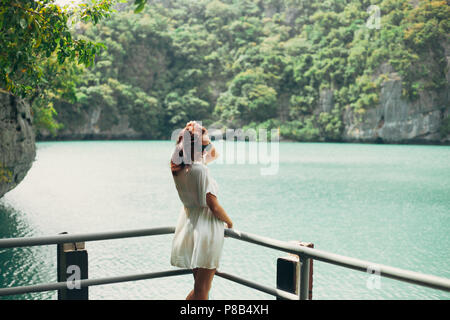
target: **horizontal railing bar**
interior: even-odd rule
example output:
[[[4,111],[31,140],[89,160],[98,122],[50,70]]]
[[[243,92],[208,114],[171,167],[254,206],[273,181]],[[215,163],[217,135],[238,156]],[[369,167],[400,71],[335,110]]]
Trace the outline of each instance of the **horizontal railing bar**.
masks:
[[[263,285],[228,273],[216,271],[215,275],[226,279],[243,285],[266,293],[274,296],[290,300],[299,300],[299,296],[296,295],[283,290],[281,290]]]
[[[178,269],[176,270],[170,270],[158,272],[140,274],[120,276],[113,277],[109,277],[94,279],[88,279],[80,280],[80,286],[84,287],[109,284],[132,281],[144,280],[165,277],[183,275],[192,273],[191,269]],[[16,287],[0,288],[0,296],[16,295],[21,294],[28,293],[49,291],[65,289],[67,288],[67,282],[58,282],[54,283],[50,283]]]
[[[14,238],[0,239],[0,249],[18,247],[35,246],[68,243],[87,241],[91,241],[106,240],[128,238],[133,237],[150,236],[168,234],[174,233],[175,227],[163,227],[144,229],[121,231],[116,231],[80,234],[64,234],[52,236],[32,237]]]
[[[356,270],[364,272],[374,271],[381,276],[449,292],[450,290],[450,280],[448,279],[392,267],[335,254],[311,248],[293,245],[287,242],[260,236],[231,229],[225,229],[225,235],[229,237],[274,249],[314,259],[320,261]],[[17,247],[46,245],[85,241],[107,240],[134,237],[168,234],[174,233],[175,227],[172,226],[147,229],[107,232],[72,235],[65,234],[53,236],[0,239],[0,249]]]
[[[429,275],[388,266],[348,257],[302,246],[298,246],[282,241],[239,231],[231,229],[225,229],[225,235],[236,239],[256,244],[278,250],[310,258],[320,261],[348,268],[364,272],[370,272],[374,271],[378,275],[401,281],[450,292],[450,279]]]

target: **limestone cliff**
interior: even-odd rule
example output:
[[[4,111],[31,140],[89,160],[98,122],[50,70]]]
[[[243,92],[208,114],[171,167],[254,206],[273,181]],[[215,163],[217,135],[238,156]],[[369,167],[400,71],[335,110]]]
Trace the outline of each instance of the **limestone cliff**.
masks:
[[[30,108],[28,104],[22,100],[8,94],[0,93],[0,197],[18,185],[24,178],[31,167],[36,155],[35,138],[32,126],[32,118]]]
[[[449,113],[448,102],[444,94],[438,94],[431,92],[421,92],[418,100],[410,102],[402,98],[401,94],[402,90],[401,79],[394,79],[383,82],[380,97],[380,103],[374,108],[367,110],[359,122],[348,108],[344,114],[344,120],[345,128],[343,136],[344,141],[378,142],[395,143],[450,143],[450,136],[442,136],[440,130],[443,120],[447,118]]]
[[[343,116],[344,126],[343,141],[354,142],[416,143],[433,144],[450,144],[450,135],[448,130],[442,130],[444,126],[448,126],[450,110],[449,87],[450,71],[446,73],[447,84],[445,88],[439,92],[433,91],[419,91],[419,98],[414,101],[410,101],[402,97],[402,83],[401,79],[388,64],[384,64],[381,71],[389,77],[382,85],[378,104],[365,112],[361,120],[354,116],[350,109],[346,109]],[[450,59],[450,47],[448,44],[444,47],[448,66]]]
[[[101,139],[137,139],[144,138],[141,134],[134,130],[129,123],[128,115],[119,113],[115,114],[106,112],[100,105],[92,106],[86,109],[81,110],[70,104],[62,103],[56,106],[58,113],[56,120],[63,125],[63,128],[59,129],[57,134],[53,135],[48,131],[44,129],[40,129],[37,136],[37,140],[78,140]]]
[[[402,82],[395,72],[391,72],[388,79],[382,85],[378,104],[372,108],[368,109],[360,119],[353,114],[350,108],[345,109],[342,116],[344,126],[341,141],[350,142],[397,143],[450,144],[450,134],[442,134],[441,127],[448,121],[450,110],[448,89],[439,93],[422,91],[416,101],[410,101],[402,96]],[[103,126],[106,117],[111,117],[111,114],[102,114],[101,106],[93,106],[89,109],[74,114],[73,108],[69,105],[59,110],[58,120],[66,126],[54,137],[47,132],[41,130],[39,139],[44,140],[99,139],[141,139],[145,137],[131,127],[127,115],[112,115],[116,118],[116,124],[112,126]],[[330,112],[335,108],[332,90],[325,90],[320,93],[320,100],[315,113]]]

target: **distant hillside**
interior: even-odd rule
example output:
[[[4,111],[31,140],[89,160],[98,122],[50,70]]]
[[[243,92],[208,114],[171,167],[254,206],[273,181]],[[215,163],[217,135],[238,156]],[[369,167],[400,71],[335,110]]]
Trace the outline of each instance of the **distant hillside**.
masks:
[[[448,41],[450,8],[446,1],[279,0],[206,0],[200,1],[175,0],[171,1],[149,1],[143,12],[136,14],[125,4],[110,18],[95,26],[88,24],[80,25],[74,35],[102,42],[108,47],[97,57],[95,66],[78,75],[75,103],[55,101],[54,106],[58,113],[57,119],[63,126],[55,136],[44,130],[38,131],[38,139],[122,139],[126,138],[167,139],[172,131],[192,119],[202,120],[205,125],[220,128],[279,128],[283,139],[299,141],[350,141],[400,143],[450,143],[449,98],[449,68],[450,46]]]

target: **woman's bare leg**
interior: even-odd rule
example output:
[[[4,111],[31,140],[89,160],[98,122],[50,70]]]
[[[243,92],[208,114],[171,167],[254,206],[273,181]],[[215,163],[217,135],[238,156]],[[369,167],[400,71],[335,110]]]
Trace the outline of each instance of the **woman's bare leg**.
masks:
[[[186,300],[192,300],[192,298],[194,294],[194,289],[192,289],[186,298]],[[196,276],[198,268],[195,268],[193,269],[194,283],[196,279]]]
[[[194,290],[190,293],[186,299],[191,300],[207,300],[209,292],[216,269],[212,269],[198,268],[194,274],[195,282],[194,286]]]

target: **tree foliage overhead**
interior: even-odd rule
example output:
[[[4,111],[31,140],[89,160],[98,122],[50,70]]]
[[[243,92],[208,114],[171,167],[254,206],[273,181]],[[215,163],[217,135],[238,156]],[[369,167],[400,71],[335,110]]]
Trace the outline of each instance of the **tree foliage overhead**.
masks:
[[[74,37],[74,27],[79,23],[91,23],[95,25],[102,19],[110,15],[115,0],[89,0],[81,2],[77,5],[67,5],[63,7],[57,4],[55,0],[0,0],[0,91],[26,98],[31,102],[35,116],[35,122],[38,127],[44,127],[50,129],[57,129],[58,125],[53,118],[55,111],[53,107],[53,100],[66,101],[75,101],[75,92],[77,77],[82,71],[82,65],[89,67],[93,64],[96,54],[101,48],[105,48],[102,43]],[[140,5],[144,0],[136,0],[136,6]]]
[[[97,23],[99,19],[109,14],[112,0],[102,0],[90,6],[83,4],[78,7],[70,9],[63,9],[52,0],[0,0],[0,86],[13,94],[25,95],[31,93],[38,84],[44,74],[42,64],[54,54],[58,64],[63,64],[67,59],[90,66],[95,58],[95,53],[99,50],[100,44],[80,39],[74,39],[70,30],[70,20],[78,19],[85,22],[90,21]]]
[[[34,114],[34,121],[37,126],[55,130],[59,127],[53,118],[55,111],[53,107],[52,99],[74,101],[75,81],[76,75],[81,72],[80,64],[88,66],[92,64],[102,44],[72,37],[71,26],[79,21],[96,23],[102,18],[109,15],[111,10],[112,0],[102,0],[73,7],[62,8],[52,0],[0,0],[0,89],[3,93],[7,93],[27,98],[31,103]]]

